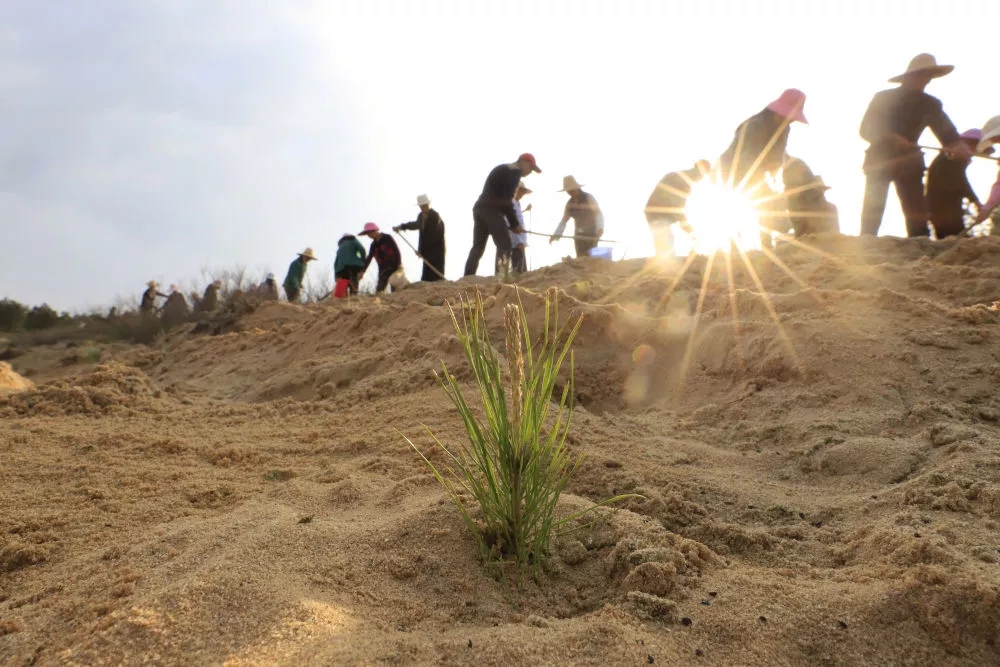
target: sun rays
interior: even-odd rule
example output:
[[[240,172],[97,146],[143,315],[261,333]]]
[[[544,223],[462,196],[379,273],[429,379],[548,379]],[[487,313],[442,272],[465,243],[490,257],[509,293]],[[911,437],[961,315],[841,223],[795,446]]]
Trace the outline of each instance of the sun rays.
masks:
[[[700,324],[704,317],[714,275],[723,274],[733,330],[732,354],[738,378],[748,371],[748,350],[745,344],[745,316],[739,312],[741,291],[755,292],[788,359],[788,367],[800,375],[807,371],[758,269],[762,261],[772,264],[802,290],[809,292],[821,308],[829,308],[821,296],[778,255],[771,242],[804,251],[847,270],[871,274],[871,267],[859,266],[790,234],[790,219],[796,216],[809,218],[812,212],[788,210],[788,198],[803,190],[796,187],[779,192],[761,175],[753,175],[759,164],[756,160],[748,173],[740,175],[732,173],[724,174],[718,165],[701,181],[693,183],[684,208],[685,221],[674,226],[681,229],[676,247],[681,251],[677,258],[656,258],[602,298],[601,303],[613,303],[641,281],[652,276],[671,276],[670,283],[651,309],[652,317],[665,317],[664,309],[682,283],[685,290],[698,290],[681,360],[668,384],[673,386],[672,394],[677,397],[684,391],[695,356]],[[780,173],[766,175],[775,182],[782,178]]]

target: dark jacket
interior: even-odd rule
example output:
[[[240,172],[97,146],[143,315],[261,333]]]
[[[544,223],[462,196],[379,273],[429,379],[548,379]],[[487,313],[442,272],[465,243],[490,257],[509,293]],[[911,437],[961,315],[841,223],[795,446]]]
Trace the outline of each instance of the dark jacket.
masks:
[[[301,291],[302,285],[306,272],[306,261],[302,256],[298,256],[289,266],[288,271],[285,279],[283,285],[287,291],[297,292]]]
[[[398,227],[403,230],[419,231],[418,251],[424,258],[433,263],[435,259],[443,258],[445,254],[445,226],[438,212],[430,208],[425,214],[422,210],[415,221],[404,223]]]
[[[926,186],[926,196],[928,208],[932,218],[941,217],[963,219],[962,199],[968,199],[978,205],[980,202],[967,177],[966,170],[971,161],[950,159],[941,153],[931,163],[927,173]]]
[[[864,166],[866,172],[876,169],[924,171],[923,153],[917,148],[899,149],[888,142],[888,136],[893,133],[900,135],[915,145],[925,129],[929,127],[943,147],[959,140],[959,134],[953,123],[944,111],[940,100],[923,92],[899,87],[878,92],[872,99],[861,122],[859,135],[871,145],[866,151]]]
[[[763,182],[766,173],[776,174],[786,160],[786,147],[789,134],[789,124],[785,118],[767,109],[765,109],[740,124],[729,147],[719,158],[719,171],[725,184],[731,183],[734,188],[741,187],[752,194],[752,190]]]
[[[343,269],[352,268],[363,269],[366,265],[365,259],[367,254],[365,249],[361,242],[353,235],[346,234],[339,240],[337,252],[335,257],[334,270],[335,275],[340,273]]]
[[[364,270],[366,270],[374,258],[380,273],[391,270],[393,271],[401,265],[401,257],[399,249],[393,238],[388,234],[382,233],[378,239],[373,239],[369,249],[368,255],[364,263]]]
[[[513,207],[513,199],[518,185],[521,180],[521,171],[516,165],[502,164],[492,169],[485,182],[482,192],[474,207],[485,208],[502,213],[506,217],[509,226],[513,228],[517,225],[516,212]]]

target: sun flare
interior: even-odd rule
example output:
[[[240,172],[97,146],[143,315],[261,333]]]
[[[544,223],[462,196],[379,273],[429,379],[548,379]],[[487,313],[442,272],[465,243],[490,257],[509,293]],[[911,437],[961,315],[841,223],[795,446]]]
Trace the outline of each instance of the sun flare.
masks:
[[[689,240],[692,249],[695,253],[708,255],[729,250],[731,240],[739,248],[745,251],[760,249],[760,228],[758,222],[758,214],[750,198],[728,187],[706,181],[694,185],[686,203],[685,213],[691,227],[692,234]]]

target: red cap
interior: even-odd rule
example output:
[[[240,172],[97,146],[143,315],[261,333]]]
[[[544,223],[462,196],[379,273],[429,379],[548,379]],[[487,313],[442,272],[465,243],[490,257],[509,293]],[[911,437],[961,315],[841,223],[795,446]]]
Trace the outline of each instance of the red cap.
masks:
[[[535,157],[530,153],[524,153],[519,156],[518,161],[523,160],[528,162],[532,165],[533,171],[537,173],[541,173],[541,170],[538,166]]]

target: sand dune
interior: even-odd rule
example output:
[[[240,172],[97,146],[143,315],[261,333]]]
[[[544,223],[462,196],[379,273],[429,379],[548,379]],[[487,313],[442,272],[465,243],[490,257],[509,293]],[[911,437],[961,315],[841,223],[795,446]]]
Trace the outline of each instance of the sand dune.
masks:
[[[754,255],[751,271],[737,261],[731,290],[725,272],[699,258],[684,276],[634,261],[573,260],[529,274],[518,286],[528,317],[537,326],[546,288],[557,287],[562,315],[585,315],[576,348],[577,402],[570,443],[588,457],[563,503],[563,512],[624,492],[640,493],[590,529],[558,537],[551,571],[521,592],[489,577],[478,562],[473,541],[427,469],[395,429],[428,446],[424,423],[448,443],[465,434],[433,374],[443,361],[460,379],[469,377],[444,304],[478,286],[496,333],[515,288],[484,279],[412,287],[384,298],[307,306],[267,304],[214,336],[181,329],[153,347],[117,348],[102,365],[36,372],[33,385],[0,365],[0,663],[13,665],[178,664],[561,664],[871,664],[1000,665],[1000,312],[1000,238],[932,242],[838,237],[816,240],[816,249],[781,247],[779,263]]]

